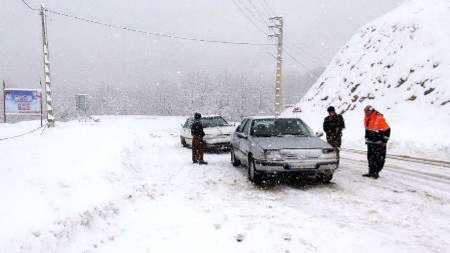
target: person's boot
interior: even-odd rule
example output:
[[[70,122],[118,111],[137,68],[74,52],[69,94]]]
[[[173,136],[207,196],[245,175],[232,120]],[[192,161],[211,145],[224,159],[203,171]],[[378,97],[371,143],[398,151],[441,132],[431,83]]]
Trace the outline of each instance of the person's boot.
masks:
[[[372,176],[374,179],[378,179],[379,177],[379,173],[377,172],[375,173],[373,173]]]
[[[373,175],[369,173],[361,175],[364,177],[370,177]]]
[[[201,165],[207,165],[208,163],[206,161],[202,160],[201,159],[198,163]]]
[[[194,164],[198,163],[198,161],[194,160],[191,162]]]

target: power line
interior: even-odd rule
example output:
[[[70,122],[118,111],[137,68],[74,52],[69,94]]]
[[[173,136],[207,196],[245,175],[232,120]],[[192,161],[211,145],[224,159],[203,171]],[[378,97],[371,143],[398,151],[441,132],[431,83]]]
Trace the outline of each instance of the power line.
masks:
[[[308,69],[310,68],[308,67],[303,63],[297,59],[291,54],[290,53],[287,49],[284,49],[285,52],[287,56],[293,60],[295,62],[303,67],[303,68]]]
[[[269,13],[272,13],[272,16],[278,16],[275,14],[277,14],[275,10],[270,6],[266,0],[262,0],[263,5],[265,5],[265,7]]]
[[[29,3],[24,0],[21,0],[29,9],[35,11],[40,10],[37,8],[33,8]]]
[[[240,5],[239,6],[235,0],[232,0],[243,16],[251,23],[260,31],[267,36],[268,34],[260,29],[258,25],[254,22],[254,20],[249,17],[245,12]],[[285,48],[285,53],[296,63],[300,65],[302,67],[308,69],[308,68],[305,64],[301,62],[296,58],[289,52]],[[256,6],[253,4],[252,4],[251,0],[248,0],[252,5],[256,10]],[[267,2],[265,1],[264,1],[267,6],[268,6]],[[249,11],[250,11],[248,8],[246,9]],[[268,8],[270,8],[269,6]]]
[[[249,16],[248,15],[244,10],[236,1],[237,0],[232,0],[233,3],[244,17],[252,24],[254,25],[254,27],[264,34],[267,35],[267,33],[257,25],[257,23]]]
[[[290,43],[285,42],[286,46],[292,52],[296,52],[301,55],[302,55],[302,57],[310,62],[310,63],[320,65],[320,60],[317,58],[308,53],[308,52],[300,47],[297,47]]]
[[[260,7],[264,16],[269,17],[274,16],[276,15],[272,15],[271,12],[266,9],[264,5],[261,1],[256,1]]]
[[[254,17],[259,17],[263,23],[264,24],[267,26],[269,26],[269,23],[267,21],[269,17],[269,16],[267,17],[266,18],[264,13],[260,11],[260,9],[256,7],[256,5],[251,1],[253,0],[247,0],[247,2],[249,2],[251,7],[254,11],[255,14],[256,12],[256,16]],[[249,11],[251,11],[250,9]]]
[[[41,127],[36,128],[27,132],[19,134],[14,136],[4,137],[0,138],[0,141],[2,141],[18,138],[23,136],[28,135],[37,131],[41,129],[45,129],[45,126],[41,126]]]
[[[95,24],[111,28],[125,30],[131,32],[139,33],[154,36],[183,40],[194,41],[208,43],[228,44],[235,45],[263,46],[274,45],[269,43],[257,43],[247,42],[235,41],[213,40],[196,38],[192,37],[188,37],[170,34],[157,32],[151,32],[133,28],[125,26],[121,26],[112,24],[105,23],[100,21],[81,17],[49,9],[46,9],[49,13],[70,18],[88,23]]]

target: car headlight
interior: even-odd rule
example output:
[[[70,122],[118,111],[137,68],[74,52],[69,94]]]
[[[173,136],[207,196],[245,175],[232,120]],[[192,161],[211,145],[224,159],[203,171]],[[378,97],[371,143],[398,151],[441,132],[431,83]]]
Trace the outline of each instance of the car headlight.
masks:
[[[282,156],[279,150],[265,150],[264,153],[266,160],[277,161],[283,160]]]
[[[320,158],[325,159],[336,159],[337,157],[337,155],[334,149],[332,148],[328,148],[326,149],[322,149],[322,153],[323,153],[320,157]]]
[[[332,148],[325,148],[327,149],[322,149],[322,153],[325,154],[329,154],[334,152],[336,151]]]

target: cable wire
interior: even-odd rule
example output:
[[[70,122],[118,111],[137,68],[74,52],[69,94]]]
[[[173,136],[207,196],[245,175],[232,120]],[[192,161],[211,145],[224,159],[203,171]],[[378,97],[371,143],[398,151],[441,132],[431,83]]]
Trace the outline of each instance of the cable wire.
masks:
[[[248,15],[244,10],[236,1],[237,0],[232,0],[233,3],[244,17],[252,24],[254,25],[254,27],[264,34],[267,35],[267,33],[257,25],[257,23],[249,16]]]
[[[255,17],[259,18],[266,27],[269,26],[268,19],[269,21],[269,17],[266,18],[264,13],[260,11],[260,9],[256,7],[256,5],[251,1],[253,0],[247,0],[247,2],[249,2],[251,7],[256,15]]]
[[[272,13],[272,16],[277,16],[277,14],[275,10],[270,6],[266,0],[262,0],[263,6],[264,4],[266,8],[269,13]]]
[[[261,1],[255,1],[259,4],[257,5],[260,6],[260,10],[261,8],[263,14],[265,14],[262,16],[265,16],[269,18],[275,16],[271,14],[271,12],[266,9],[264,5]]]
[[[317,58],[308,53],[306,50],[299,47],[296,47],[290,43],[286,42],[285,44],[286,48],[290,50],[293,53],[297,52],[297,55],[302,55],[302,58],[306,59],[309,62],[313,64],[320,65],[320,60]]]
[[[21,0],[23,3],[24,4],[31,10],[35,11],[40,10],[38,8],[34,8],[27,2],[25,0]]]
[[[18,135],[7,137],[0,138],[0,141],[4,141],[6,140],[18,138],[35,132],[41,129],[45,129],[46,126],[43,126],[36,128],[24,133]]]
[[[196,38],[192,37],[188,37],[170,34],[165,33],[155,32],[146,31],[125,26],[121,26],[107,23],[96,20],[73,15],[62,12],[49,9],[46,9],[47,12],[52,14],[70,18],[88,23],[95,24],[111,28],[124,30],[126,31],[144,34],[148,35],[168,38],[182,40],[194,41],[208,43],[224,44],[237,45],[261,46],[270,46],[274,44],[266,43],[258,43],[235,41],[213,40]]]
[[[286,55],[290,58],[295,62],[301,66],[306,69],[308,69],[310,68],[303,63],[297,59],[291,54],[290,53],[287,49],[284,49]]]

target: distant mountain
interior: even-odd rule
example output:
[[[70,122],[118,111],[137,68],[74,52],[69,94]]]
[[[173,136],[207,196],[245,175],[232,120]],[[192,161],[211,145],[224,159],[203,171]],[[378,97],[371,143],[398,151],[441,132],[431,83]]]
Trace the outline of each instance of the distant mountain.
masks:
[[[393,130],[392,142],[389,148],[395,152],[450,159],[450,135],[449,130],[450,118],[450,0],[410,0],[386,15],[365,26],[339,51],[323,74],[297,105],[304,112],[296,114],[310,122],[316,128],[320,128],[328,106],[333,105],[338,111],[343,113],[348,125],[344,142],[346,146],[363,147],[362,110],[367,104],[372,105],[385,115]]]
[[[305,95],[306,93],[321,75],[325,69],[324,67],[319,67],[304,73],[296,73],[291,71],[284,76],[284,94],[285,104],[289,105],[290,104],[297,103],[299,99]]]

